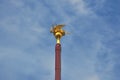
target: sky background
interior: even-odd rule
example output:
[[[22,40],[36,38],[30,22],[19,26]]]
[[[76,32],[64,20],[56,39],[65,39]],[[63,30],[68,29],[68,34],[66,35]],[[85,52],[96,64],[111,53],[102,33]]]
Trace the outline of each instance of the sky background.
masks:
[[[49,31],[53,24],[65,24],[64,29],[72,34],[64,36],[61,40],[62,50],[62,80],[120,80],[120,60],[119,62],[120,54],[120,0],[0,0],[0,80],[54,80],[54,72],[55,53],[54,53],[56,41],[53,35]]]

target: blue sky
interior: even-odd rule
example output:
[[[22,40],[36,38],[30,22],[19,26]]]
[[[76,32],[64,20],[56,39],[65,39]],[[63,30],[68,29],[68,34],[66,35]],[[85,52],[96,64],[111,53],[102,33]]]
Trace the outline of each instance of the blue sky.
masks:
[[[120,80],[120,60],[119,62],[120,54],[120,12],[119,8],[120,0],[0,0],[0,80],[54,80],[54,60],[55,56],[54,50],[56,41],[53,35],[49,31],[53,23],[54,24],[66,24],[65,30],[72,33],[63,37],[61,41],[62,49],[62,80]]]

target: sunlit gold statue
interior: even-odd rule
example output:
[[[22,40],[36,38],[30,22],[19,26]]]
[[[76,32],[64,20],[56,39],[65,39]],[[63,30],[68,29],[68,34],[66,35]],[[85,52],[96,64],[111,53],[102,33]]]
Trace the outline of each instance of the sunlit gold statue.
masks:
[[[65,26],[64,24],[59,24],[61,25],[57,25],[53,26],[51,30],[49,31],[52,33],[53,33],[56,39],[57,43],[61,43],[60,42],[61,37],[65,35],[67,33],[61,28]]]

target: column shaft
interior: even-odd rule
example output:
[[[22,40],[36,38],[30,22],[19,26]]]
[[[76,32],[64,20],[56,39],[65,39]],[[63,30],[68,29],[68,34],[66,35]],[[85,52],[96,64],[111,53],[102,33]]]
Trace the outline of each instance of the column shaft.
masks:
[[[61,44],[57,43],[55,47],[55,80],[61,80]]]

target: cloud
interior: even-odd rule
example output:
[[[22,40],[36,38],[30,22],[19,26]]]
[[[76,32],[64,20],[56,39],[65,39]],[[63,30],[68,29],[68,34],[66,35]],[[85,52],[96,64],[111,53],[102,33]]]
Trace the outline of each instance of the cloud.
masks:
[[[99,75],[90,75],[92,76],[88,77],[89,78],[85,80],[100,80],[98,76]]]
[[[25,80],[23,79],[29,80],[29,78],[34,77],[32,78],[38,80],[43,78],[43,80],[47,78],[51,78],[52,79],[54,75],[53,76],[54,72],[54,67],[53,69],[54,62],[54,58],[53,58],[54,56],[50,54],[46,54],[45,50],[39,50],[35,49],[37,50],[31,52],[31,53],[27,51],[22,50],[17,48],[13,48],[7,47],[9,48],[0,47],[0,54],[1,52],[0,57],[1,57],[0,60],[0,64],[1,68],[0,66],[2,73],[0,75],[1,76],[1,80],[14,80],[12,79],[17,80],[21,79]]]
[[[2,31],[0,36],[3,38],[0,41],[1,46],[0,47],[1,58],[0,59],[0,63],[1,75],[0,73],[1,80],[29,80],[31,79],[36,80],[40,79],[44,80],[48,79],[47,80],[54,77],[54,67],[53,69],[54,61],[53,54],[48,53],[47,51],[48,51],[50,47],[44,48],[43,48],[46,44],[44,41],[45,38],[47,38],[48,35],[47,35],[46,28],[41,24],[39,24],[40,18],[43,19],[41,15],[39,16],[39,9],[37,7],[35,12],[38,13],[37,15],[33,12],[33,14],[31,8],[26,5],[23,1],[19,4],[19,2],[15,1],[16,2],[11,1],[13,2],[7,2],[9,3],[7,4],[12,4],[13,8],[11,6],[10,9],[14,11],[15,8],[17,7],[20,11],[20,12],[16,14],[16,13],[11,14],[11,10],[9,13],[12,15],[10,16],[6,16],[7,14],[5,13],[6,9],[4,12],[6,15],[4,15],[4,18],[0,19],[0,28]],[[5,7],[9,8],[9,5],[7,7],[6,4],[2,6]],[[22,5],[21,7],[21,3],[23,3],[25,4],[24,6]],[[38,15],[39,17],[38,19],[37,17]],[[42,9],[44,9],[43,7]],[[45,36],[46,34],[47,36]]]
[[[90,8],[86,6],[86,5],[85,1],[81,0],[70,0],[71,5],[72,5],[75,10],[76,13],[79,14],[84,15],[88,15],[92,13],[93,13],[91,9],[90,11]]]

